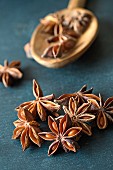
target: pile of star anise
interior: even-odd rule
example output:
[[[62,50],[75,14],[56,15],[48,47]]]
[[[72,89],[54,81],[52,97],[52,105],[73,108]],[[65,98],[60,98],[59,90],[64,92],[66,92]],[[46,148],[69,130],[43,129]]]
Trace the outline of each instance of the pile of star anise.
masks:
[[[53,141],[48,150],[48,155],[54,154],[58,149],[61,145],[65,151],[71,151],[76,152],[79,147],[77,142],[83,134],[91,136],[92,132],[91,128],[92,126],[92,122],[96,122],[99,129],[106,129],[108,122],[113,123],[113,97],[108,98],[104,103],[101,96],[102,95],[97,96],[94,94],[92,94],[92,88],[88,90],[86,84],[77,92],[69,94],[64,94],[59,97],[56,100],[54,94],[44,96],[40,87],[37,82],[33,79],[33,94],[35,98],[34,100],[23,103],[16,108],[17,112],[18,119],[14,123],[15,127],[12,138],[15,139],[20,138],[21,144],[24,151],[28,146],[29,148],[30,143],[34,143],[40,147],[43,140]],[[41,132],[39,123],[36,121],[39,119],[46,122],[48,116],[48,125],[51,132]],[[63,109],[65,114],[59,116],[58,110]]]
[[[41,21],[42,27],[42,33],[46,33],[49,34],[49,38],[47,40],[49,46],[46,48],[41,57],[52,58],[56,58],[61,57],[74,48],[76,43],[78,39],[81,35],[87,28],[91,21],[91,15],[86,13],[75,11],[73,13],[73,11],[69,13],[71,14],[64,15],[58,14],[60,13],[51,14],[47,16],[43,19]]]

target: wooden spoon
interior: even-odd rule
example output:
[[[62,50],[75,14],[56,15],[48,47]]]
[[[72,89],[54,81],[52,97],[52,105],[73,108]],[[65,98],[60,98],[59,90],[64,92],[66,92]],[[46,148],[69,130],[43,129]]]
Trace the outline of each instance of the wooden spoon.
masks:
[[[48,43],[45,41],[48,37],[49,36],[48,34],[44,34],[41,32],[42,26],[42,24],[39,24],[36,28],[32,35],[30,42],[30,48],[31,56],[40,64],[47,67],[52,68],[58,68],[62,67],[71,62],[79,58],[91,45],[95,39],[97,35],[98,29],[98,23],[97,19],[94,14],[90,11],[83,8],[85,4],[86,0],[70,0],[69,3],[68,8],[57,12],[61,14],[61,15],[70,13],[73,10],[90,14],[92,17],[91,22],[89,26],[85,32],[81,35],[79,39],[78,39],[74,49],[70,52],[65,55],[65,57],[57,58],[42,58],[40,57],[45,49],[48,47]]]

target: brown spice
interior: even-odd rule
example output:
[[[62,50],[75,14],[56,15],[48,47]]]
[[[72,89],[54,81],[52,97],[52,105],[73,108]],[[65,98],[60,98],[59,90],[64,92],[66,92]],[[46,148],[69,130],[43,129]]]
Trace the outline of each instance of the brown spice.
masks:
[[[73,138],[77,136],[81,131],[82,128],[78,127],[74,127],[68,128],[68,122],[69,120],[68,115],[66,115],[59,121],[61,122],[57,122],[56,120],[49,116],[48,120],[48,124],[50,129],[52,132],[43,132],[39,133],[39,135],[42,139],[50,141],[54,141],[50,146],[48,152],[48,154],[49,156],[55,153],[60,145],[61,144],[63,148],[66,152],[69,150],[75,152],[76,152],[76,144]]]
[[[69,115],[74,126],[76,126],[81,127],[83,132],[88,135],[90,136],[92,135],[91,128],[88,124],[90,122],[94,120],[95,118],[95,116],[90,113],[89,112],[90,103],[83,103],[79,108],[78,105],[77,101],[74,98],[70,98],[69,103],[69,108],[68,110],[66,106],[63,106],[64,112]]]
[[[15,127],[17,127],[14,130],[12,138],[13,139],[21,138],[20,139],[23,151],[28,147],[29,147],[30,143],[31,140],[32,142],[40,147],[41,145],[41,139],[38,134],[38,133],[42,131],[39,129],[39,125],[38,122],[34,121],[34,117],[33,116],[28,110],[21,108],[18,113],[18,118],[19,118],[18,120],[14,122]]]
[[[83,103],[86,102],[88,102],[86,101],[90,98],[92,98],[99,101],[100,100],[99,97],[93,94],[92,95],[93,88],[91,88],[87,90],[87,85],[85,85],[77,92],[68,94],[64,94],[59,97],[53,101],[55,101],[55,102],[61,105],[66,105],[67,106],[69,102],[69,99],[72,97],[74,97],[76,100],[79,106]]]
[[[113,97],[108,98],[104,103],[103,100],[100,94],[99,93],[100,100],[99,104],[96,100],[92,99],[87,100],[92,104],[91,111],[93,111],[97,116],[97,125],[99,129],[104,129],[106,128],[108,124],[108,120],[113,123]]]
[[[64,17],[63,25],[68,27],[69,28],[73,29],[75,31],[76,35],[80,36],[87,28],[89,25],[91,21],[91,15],[90,15],[87,13],[82,13],[77,11],[76,13],[72,11],[71,14]]]
[[[35,118],[37,115],[38,114],[41,120],[44,121],[46,120],[47,115],[47,111],[50,111],[54,116],[54,112],[58,111],[60,109],[60,105],[57,104],[53,102],[54,98],[54,94],[49,95],[47,96],[43,96],[42,90],[41,89],[39,85],[36,81],[37,80],[33,80],[33,93],[36,99],[32,101],[25,102],[18,106],[16,109],[18,112],[21,108],[25,108],[29,110],[34,116]]]
[[[0,78],[3,83],[5,87],[11,86],[13,83],[15,79],[21,79],[23,75],[21,71],[20,70],[20,65],[21,65],[20,61],[13,61],[10,63],[9,64],[7,60],[4,61],[4,66],[0,65]]]
[[[60,15],[59,13],[53,14],[46,16],[43,20],[42,18],[41,23],[43,26],[43,32],[50,34],[50,36],[47,40],[47,41],[49,44],[50,45],[46,48],[41,56],[43,58],[57,58],[65,56],[63,55],[65,54],[74,48],[77,40],[81,35],[87,28],[91,20],[91,16],[90,15],[86,13],[76,12],[76,13],[71,12],[69,16],[69,13],[66,17],[66,15]],[[51,44],[52,42],[52,46]]]
[[[62,48],[60,44],[55,44],[57,45],[53,45],[45,49],[45,50],[41,56],[43,58],[60,58],[62,54]]]
[[[52,14],[48,15],[44,18],[40,20],[40,21],[43,26],[43,32],[51,34],[55,32],[56,28],[57,30],[60,24],[61,25],[62,20],[62,16],[61,18],[58,13],[54,13],[56,14]]]

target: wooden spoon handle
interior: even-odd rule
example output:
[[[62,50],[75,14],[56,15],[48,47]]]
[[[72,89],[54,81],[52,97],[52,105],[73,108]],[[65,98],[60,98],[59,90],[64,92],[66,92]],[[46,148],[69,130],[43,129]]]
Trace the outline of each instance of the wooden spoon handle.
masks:
[[[70,0],[68,5],[68,9],[73,9],[77,7],[79,7],[83,8],[85,6],[86,2],[86,0]]]

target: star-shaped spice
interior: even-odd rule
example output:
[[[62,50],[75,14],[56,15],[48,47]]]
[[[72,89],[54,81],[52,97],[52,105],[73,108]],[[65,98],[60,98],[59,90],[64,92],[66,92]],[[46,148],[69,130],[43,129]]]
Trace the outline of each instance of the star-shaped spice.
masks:
[[[14,80],[17,79],[21,79],[23,74],[22,73],[20,70],[20,65],[21,65],[20,61],[13,61],[10,63],[9,64],[7,60],[4,61],[4,66],[0,65],[0,79],[3,83],[5,87],[11,86],[12,85]]]
[[[66,106],[63,106],[64,112],[69,115],[69,116],[71,119],[73,126],[77,126],[82,128],[82,131],[86,134],[90,136],[92,135],[91,128],[88,124],[90,122],[95,119],[95,116],[93,114],[89,113],[89,111],[90,103],[83,103],[79,108],[77,102],[74,98],[70,98],[69,103],[69,108],[68,110]]]
[[[78,36],[79,37],[87,28],[91,21],[91,15],[87,13],[82,12],[78,12],[78,10],[75,14],[75,10],[73,13],[73,11],[69,14],[71,15],[66,15],[64,18],[63,22],[63,26],[66,26],[74,30]]]
[[[93,94],[92,93],[93,88],[87,90],[87,85],[84,85],[79,91],[74,93],[68,94],[64,94],[62,95],[58,98],[54,100],[56,103],[63,105],[68,105],[69,101],[70,98],[73,97],[75,98],[78,104],[79,105],[80,105],[85,102],[88,102],[86,101],[90,98],[96,99],[94,100],[99,100],[99,97]]]
[[[46,33],[51,33],[49,34],[54,33],[55,30],[59,28],[59,24],[60,26],[62,22],[62,16],[60,16],[57,12],[56,14],[52,14],[48,15],[44,18],[40,20],[40,21],[43,26],[43,31]]]
[[[33,80],[33,93],[36,99],[35,100],[22,103],[21,105],[16,108],[17,112],[20,108],[25,108],[29,110],[34,116],[35,118],[37,114],[37,112],[39,116],[42,121],[45,121],[47,116],[47,111],[50,111],[54,116],[54,112],[58,111],[60,109],[60,105],[57,104],[53,102],[54,98],[54,94],[49,95],[47,96],[43,96],[43,95],[42,91],[40,87],[36,81],[37,80]],[[55,116],[59,116],[57,115],[55,114]]]
[[[68,50],[72,49],[75,45],[75,41],[74,39],[70,37],[62,36],[60,40],[59,38],[59,42],[58,42],[54,44],[53,44],[44,50],[43,54],[40,56],[43,58],[59,58],[63,56],[63,54],[67,53],[68,51]],[[56,38],[56,39],[59,37],[53,37],[53,39]],[[52,39],[51,41],[53,41]]]
[[[91,15],[87,13],[75,11],[73,13],[73,11],[68,14],[62,15],[58,13],[50,14],[40,21],[41,23],[42,29],[42,33],[48,33],[48,37],[47,40],[49,46],[45,49],[44,50],[41,56],[43,58],[56,58],[64,57],[66,53],[73,49],[78,39],[88,26],[91,20]],[[28,50],[26,51],[29,56],[30,52],[29,54],[30,51]],[[50,33],[50,38],[49,36]]]
[[[72,18],[72,20],[70,24],[70,28],[73,28],[75,32],[79,34],[80,35],[86,30],[91,20],[91,15],[90,15],[86,13],[78,13],[78,15]]]
[[[59,25],[59,27],[54,30],[54,35],[50,37],[47,39],[48,43],[52,43],[52,45],[51,45],[45,49],[42,55],[41,56],[42,58],[46,57],[44,58],[59,58],[64,54],[74,47],[76,42],[76,38],[74,37],[72,37],[70,36],[75,34],[72,33],[71,35],[71,30],[68,35],[66,32],[64,35],[63,30],[63,29],[61,25]]]
[[[92,104],[91,109],[97,116],[97,125],[99,129],[104,129],[106,128],[108,124],[108,120],[113,123],[113,97],[108,98],[104,103],[103,100],[100,94],[99,93],[100,100],[99,104],[96,100],[92,99],[87,100]]]
[[[28,110],[21,108],[18,113],[18,118],[19,118],[18,120],[14,122],[14,124],[16,128],[14,130],[12,138],[13,139],[21,138],[20,139],[23,151],[28,147],[29,147],[31,141],[35,144],[39,146],[40,148],[41,144],[41,140],[42,141],[38,134],[38,133],[42,131],[40,131],[38,122],[34,121],[34,117],[33,116]]]
[[[71,151],[76,152],[76,143],[74,139],[74,137],[75,137],[80,133],[82,128],[78,127],[74,127],[68,128],[69,118],[68,120],[68,115],[65,115],[61,120],[57,122],[56,120],[49,116],[48,120],[48,124],[51,131],[52,132],[43,132],[39,133],[39,135],[42,139],[50,141],[54,141],[50,146],[48,152],[48,154],[49,156],[55,153],[60,145],[62,145],[63,149],[66,151]]]
[[[59,44],[55,44],[57,45],[48,46],[50,47],[46,48],[41,56],[43,58],[57,58],[61,57],[62,53],[62,46]]]
[[[77,39],[76,33],[71,29],[63,28],[62,25],[58,25],[60,26],[57,28],[55,28],[54,33],[54,35],[49,37],[48,40],[47,38],[48,43],[52,43],[59,42],[60,44],[64,44],[62,43],[69,39],[71,40],[71,38],[74,42],[74,45]],[[70,48],[72,48],[71,46]]]

